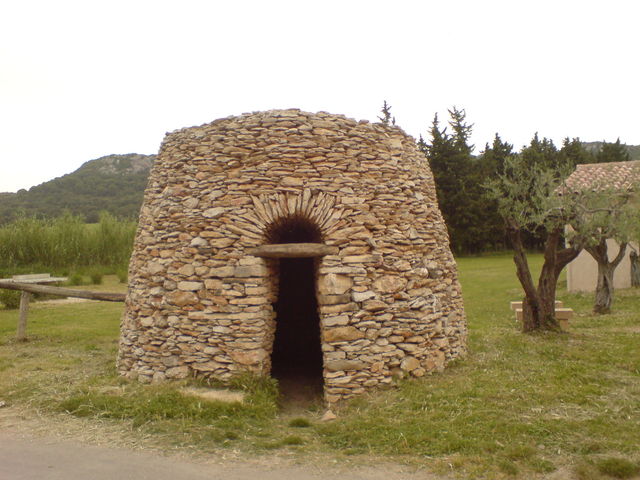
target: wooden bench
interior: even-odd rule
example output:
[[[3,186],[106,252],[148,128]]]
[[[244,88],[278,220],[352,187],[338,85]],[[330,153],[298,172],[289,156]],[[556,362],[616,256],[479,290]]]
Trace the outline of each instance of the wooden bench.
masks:
[[[559,323],[561,330],[565,331],[569,331],[569,320],[573,317],[574,311],[570,308],[555,308],[555,316]]]
[[[556,300],[555,303],[555,315],[558,322],[562,331],[569,331],[569,321],[573,316],[574,311],[570,308],[565,308],[562,301]],[[517,322],[521,322],[523,318],[522,301],[511,301],[510,306],[511,310],[515,311],[515,318]]]
[[[511,301],[510,304],[510,308],[515,311],[518,309],[522,310],[522,301]],[[555,300],[555,308],[559,308],[563,307],[563,302],[559,300]]]

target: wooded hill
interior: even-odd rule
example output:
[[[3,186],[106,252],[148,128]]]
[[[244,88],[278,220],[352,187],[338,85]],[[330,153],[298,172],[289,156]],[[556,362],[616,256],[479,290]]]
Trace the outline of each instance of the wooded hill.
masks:
[[[156,157],[155,155],[126,154],[122,155],[110,155],[86,162],[74,172],[33,187],[28,190],[21,190],[16,193],[0,193],[0,224],[11,220],[20,214],[33,215],[40,217],[56,217],[67,211],[85,218],[87,222],[97,222],[101,211],[107,211],[115,216],[123,218],[137,218],[150,169]]]

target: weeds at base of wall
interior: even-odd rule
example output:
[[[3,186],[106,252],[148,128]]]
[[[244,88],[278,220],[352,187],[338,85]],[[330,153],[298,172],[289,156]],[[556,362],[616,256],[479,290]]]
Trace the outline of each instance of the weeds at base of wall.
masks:
[[[109,386],[87,385],[70,393],[64,400],[50,405],[53,409],[83,418],[89,417],[129,422],[132,428],[156,434],[168,434],[178,439],[180,443],[201,443],[206,448],[225,447],[233,444],[240,439],[246,439],[256,436],[261,441],[259,433],[268,429],[277,412],[277,391],[273,383],[260,378],[251,379],[247,376],[234,383],[246,394],[243,402],[206,400],[182,391],[185,386],[192,385],[200,386],[202,382],[185,381],[153,385],[142,385],[136,382],[119,380],[120,386],[115,389]]]

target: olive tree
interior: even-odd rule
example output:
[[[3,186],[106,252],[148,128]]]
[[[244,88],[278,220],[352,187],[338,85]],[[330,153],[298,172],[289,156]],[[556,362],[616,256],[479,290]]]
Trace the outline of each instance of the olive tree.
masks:
[[[569,242],[565,243],[564,236],[565,227],[575,215],[580,201],[576,195],[564,196],[557,194],[565,177],[570,173],[571,165],[567,163],[535,162],[527,161],[527,156],[520,154],[506,158],[502,171],[496,178],[486,184],[489,196],[497,202],[499,212],[505,223],[507,233],[512,245],[517,276],[525,295],[523,302],[523,332],[530,332],[540,330],[559,330],[559,325],[555,315],[555,300],[558,277],[565,266],[578,256],[583,246],[583,238],[578,234],[573,235]],[[527,232],[541,235],[544,239],[543,250],[543,265],[536,285],[529,265],[523,237]]]
[[[624,258],[630,241],[639,239],[638,227],[640,223],[640,206],[635,198],[635,192],[638,188],[631,188],[630,183],[628,188],[614,188],[590,185],[588,189],[567,193],[567,195],[577,195],[580,201],[577,205],[576,212],[570,222],[571,227],[567,235],[568,239],[579,236],[586,250],[597,263],[597,279],[593,310],[594,314],[603,314],[610,313],[614,297],[614,285],[613,280],[615,270]],[[610,252],[610,240],[614,240],[617,245],[617,251]]]

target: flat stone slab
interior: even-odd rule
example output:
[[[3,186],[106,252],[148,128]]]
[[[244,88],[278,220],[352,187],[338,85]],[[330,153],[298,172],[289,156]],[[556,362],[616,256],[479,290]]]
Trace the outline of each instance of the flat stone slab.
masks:
[[[522,301],[511,301],[510,304],[510,309],[514,311],[519,310],[517,309],[522,309]],[[563,302],[559,300],[555,300],[555,308],[559,308],[563,307]]]
[[[181,393],[201,398],[208,401],[212,401],[230,403],[243,403],[245,395],[243,392],[234,391],[223,389],[213,389],[189,387],[181,389]]]

